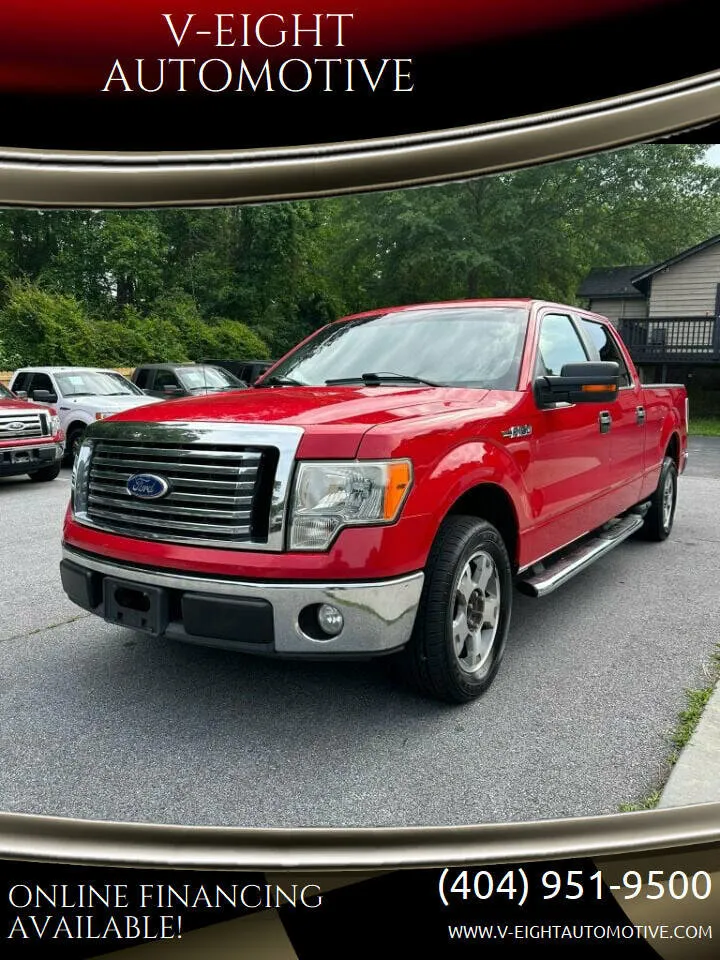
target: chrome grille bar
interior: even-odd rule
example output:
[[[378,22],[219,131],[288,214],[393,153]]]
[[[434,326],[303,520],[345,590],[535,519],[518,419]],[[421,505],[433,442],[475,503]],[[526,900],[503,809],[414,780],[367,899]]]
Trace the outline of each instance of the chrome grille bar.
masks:
[[[137,539],[251,550],[282,550],[284,546],[284,525],[289,483],[303,429],[289,426],[196,422],[109,421],[92,424],[86,432],[86,441],[76,461],[73,488],[74,515],[78,523]],[[135,474],[154,474],[168,489],[155,498],[145,498],[129,493],[128,482]]]
[[[177,463],[167,458],[167,450],[165,454],[166,459],[161,460],[144,457],[132,461],[126,458],[120,458],[115,455],[101,451],[96,454],[98,464],[103,467],[126,467],[132,462],[132,473],[156,470],[165,470],[180,473],[209,475],[216,474],[222,474],[228,476],[235,476],[244,475],[249,477],[257,471],[257,465],[238,468],[231,464],[225,462],[218,464],[181,462]]]
[[[0,441],[12,439],[32,439],[47,435],[47,431],[43,429],[43,419],[40,412],[31,411],[31,412],[22,411],[18,413],[0,413]]]

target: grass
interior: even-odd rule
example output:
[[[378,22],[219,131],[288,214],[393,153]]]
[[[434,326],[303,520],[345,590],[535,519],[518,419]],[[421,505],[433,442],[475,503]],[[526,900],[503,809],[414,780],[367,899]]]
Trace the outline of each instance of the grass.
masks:
[[[687,690],[685,694],[686,706],[680,713],[674,730],[669,738],[671,749],[666,762],[670,768],[676,764],[682,750],[689,742],[720,677],[720,643],[703,669],[707,682],[704,687]],[[662,793],[662,786],[654,789],[645,797],[639,801],[621,804],[619,808],[620,812],[633,812],[656,809]]]
[[[720,416],[711,416],[693,417],[691,413],[688,433],[691,436],[720,436]]]

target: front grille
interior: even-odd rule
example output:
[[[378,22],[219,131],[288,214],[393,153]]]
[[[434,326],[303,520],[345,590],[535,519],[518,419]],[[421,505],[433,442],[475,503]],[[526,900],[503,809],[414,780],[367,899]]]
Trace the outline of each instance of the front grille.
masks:
[[[19,413],[0,413],[0,441],[12,439],[33,439],[48,435],[49,432],[45,415],[34,411],[27,412],[23,411]]]
[[[93,524],[104,529],[139,538],[177,542],[194,542],[231,545],[266,538],[272,486],[263,480],[273,459],[273,449],[268,447],[241,447],[198,443],[180,444],[99,439],[93,443],[88,480],[86,516]],[[157,500],[143,500],[128,493],[127,482],[133,475],[142,473],[157,475],[167,482],[170,491]]]

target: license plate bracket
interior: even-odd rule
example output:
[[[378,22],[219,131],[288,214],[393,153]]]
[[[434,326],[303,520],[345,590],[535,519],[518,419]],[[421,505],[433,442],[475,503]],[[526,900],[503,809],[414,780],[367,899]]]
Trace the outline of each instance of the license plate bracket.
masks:
[[[107,622],[124,626],[156,636],[163,634],[168,624],[169,618],[168,592],[162,588],[106,577],[103,584],[104,618]]]

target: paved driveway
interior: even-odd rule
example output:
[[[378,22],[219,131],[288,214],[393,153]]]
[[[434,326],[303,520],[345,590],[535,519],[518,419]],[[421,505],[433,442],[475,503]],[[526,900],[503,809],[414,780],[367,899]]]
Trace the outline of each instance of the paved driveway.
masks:
[[[106,625],[68,602],[61,590],[57,571],[61,521],[69,490],[69,475],[40,486],[21,479],[0,481],[0,517],[5,547],[0,588],[0,810],[104,819],[251,826],[352,826],[484,823],[609,813],[649,791],[666,772],[667,736],[684,704],[684,690],[702,682],[704,665],[720,636],[720,439],[692,440],[689,467],[681,481],[676,524],[671,538],[662,545],[630,540],[558,592],[540,601],[517,595],[511,641],[496,683],[480,701],[459,708],[424,701],[395,683],[386,663],[334,664],[271,661],[151,639]]]

